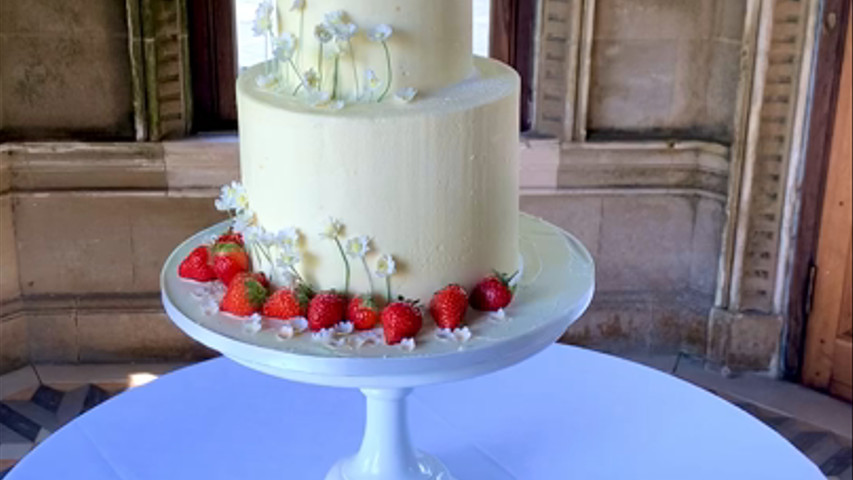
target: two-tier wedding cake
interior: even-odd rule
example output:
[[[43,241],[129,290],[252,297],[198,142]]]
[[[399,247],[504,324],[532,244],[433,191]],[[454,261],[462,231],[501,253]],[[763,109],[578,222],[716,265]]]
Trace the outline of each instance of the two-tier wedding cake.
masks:
[[[217,273],[226,285],[242,270],[262,271],[266,276],[238,293],[251,304],[244,313],[260,309],[275,288],[292,288],[288,301],[306,304],[319,292],[335,290],[347,301],[360,295],[389,305],[398,295],[436,305],[435,292],[457,284],[469,289],[495,271],[510,274],[519,270],[518,146],[519,77],[512,69],[498,62],[472,55],[472,4],[463,0],[281,0],[259,4],[254,24],[255,34],[265,38],[269,60],[242,72],[237,83],[242,184],[226,185],[216,207],[232,212],[238,236],[221,238],[208,252],[192,261],[214,267],[215,259],[225,258]],[[506,304],[494,290],[471,294],[471,306],[494,304]],[[450,292],[436,302],[458,314],[458,292]],[[342,308],[334,302],[317,302],[320,313]],[[281,298],[269,311],[288,311]],[[207,273],[182,275],[202,281]],[[243,306],[222,309],[239,314]]]

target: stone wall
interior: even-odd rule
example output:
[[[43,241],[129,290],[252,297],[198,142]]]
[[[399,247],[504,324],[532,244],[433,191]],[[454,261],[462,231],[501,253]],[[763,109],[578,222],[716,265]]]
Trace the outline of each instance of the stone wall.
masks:
[[[132,90],[125,2],[118,0],[88,0],[84,1],[50,0],[0,0],[0,115],[0,139],[21,137],[45,139],[58,138],[117,138],[132,139],[134,135]]]
[[[710,140],[728,144],[732,142],[746,2],[741,0],[597,0],[593,36],[588,126],[590,137],[675,138],[689,138]]]
[[[210,355],[173,326],[163,313],[159,298],[159,273],[168,254],[190,234],[224,219],[211,203],[218,186],[237,177],[237,145],[233,139],[228,142],[209,141],[172,144],[7,144],[0,147],[0,204],[3,208],[0,229],[0,372],[27,362],[99,362],[145,360],[182,360]]]

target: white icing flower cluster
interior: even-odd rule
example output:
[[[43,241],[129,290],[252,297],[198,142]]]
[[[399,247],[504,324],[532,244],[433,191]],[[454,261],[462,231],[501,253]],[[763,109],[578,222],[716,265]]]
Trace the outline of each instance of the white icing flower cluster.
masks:
[[[285,340],[290,339],[308,330],[308,321],[303,317],[298,317],[296,318],[281,322],[283,324],[279,327],[276,335],[279,340]]]
[[[324,225],[321,232],[320,237],[334,241],[338,248],[345,267],[345,294],[349,291],[351,271],[350,259],[360,262],[364,268],[370,286],[371,294],[374,290],[373,280],[370,269],[367,264],[366,256],[372,251],[371,242],[371,237],[364,235],[351,236],[343,244],[341,240],[344,230],[343,224],[335,218],[329,218]],[[394,257],[389,254],[383,254],[378,257],[373,274],[378,278],[386,280],[387,290],[387,299],[391,300],[390,279],[396,272],[396,263]]]
[[[489,320],[494,323],[503,323],[508,321],[512,319],[505,313],[507,312],[503,309],[493,312],[489,312],[488,315]]]
[[[450,329],[437,329],[434,336],[439,340],[451,342],[455,342],[461,344],[467,343],[472,337],[472,333],[468,327],[463,327],[452,330]]]
[[[387,98],[393,81],[393,72],[389,42],[393,35],[393,28],[386,24],[376,25],[365,32],[365,37],[371,42],[381,45],[384,51],[386,60],[384,81],[372,68],[365,68],[360,76],[352,39],[361,31],[345,11],[339,10],[327,13],[322,22],[314,27],[313,35],[319,46],[317,64],[304,71],[300,69],[302,52],[306,38],[304,31],[304,12],[307,0],[295,0],[289,10],[300,15],[300,31],[298,36],[287,31],[274,35],[275,6],[269,0],[265,0],[258,7],[253,25],[254,35],[265,37],[266,57],[264,74],[257,78],[257,87],[276,93],[299,97],[312,107],[338,111],[350,103],[381,102]],[[418,93],[413,87],[405,87],[396,92],[393,97],[399,102],[410,103]],[[346,94],[341,89],[341,78],[345,75],[343,62],[351,67],[353,91]],[[272,60],[268,53],[272,46]],[[359,84],[363,78],[364,86]]]
[[[201,284],[199,288],[192,292],[192,297],[199,301],[204,314],[208,316],[212,316],[220,312],[219,306],[226,293],[227,288],[222,282],[209,282]]]

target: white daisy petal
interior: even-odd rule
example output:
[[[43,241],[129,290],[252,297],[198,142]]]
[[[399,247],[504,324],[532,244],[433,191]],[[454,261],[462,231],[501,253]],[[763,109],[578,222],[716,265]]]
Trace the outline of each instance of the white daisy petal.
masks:
[[[405,103],[409,103],[414,100],[418,93],[417,89],[410,87],[405,87],[395,92],[394,97],[398,102]]]

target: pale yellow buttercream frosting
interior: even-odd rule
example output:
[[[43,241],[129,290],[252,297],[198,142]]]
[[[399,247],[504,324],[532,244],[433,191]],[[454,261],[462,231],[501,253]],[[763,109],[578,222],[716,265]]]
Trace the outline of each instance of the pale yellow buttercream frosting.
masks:
[[[262,65],[245,72],[237,82],[241,143],[241,172],[251,205],[263,227],[273,231],[292,226],[303,232],[305,260],[299,267],[303,275],[320,289],[343,288],[343,264],[335,243],[320,236],[329,217],[339,218],[344,227],[343,238],[366,234],[373,239],[366,261],[372,270],[380,254],[393,254],[399,271],[393,278],[394,293],[427,301],[434,291],[452,282],[470,286],[493,269],[512,273],[518,266],[518,107],[519,78],[515,72],[496,61],[474,59],[474,74],[416,99],[413,103],[352,104],[339,111],[318,110],[295,98],[274,94],[257,87],[257,76],[264,74]],[[402,1],[375,0],[314,2],[365,7],[374,3],[386,6],[431,4],[455,5],[459,0]],[[352,261],[352,292],[366,293],[371,286],[360,262]],[[378,294],[383,291],[378,280],[373,280]]]

